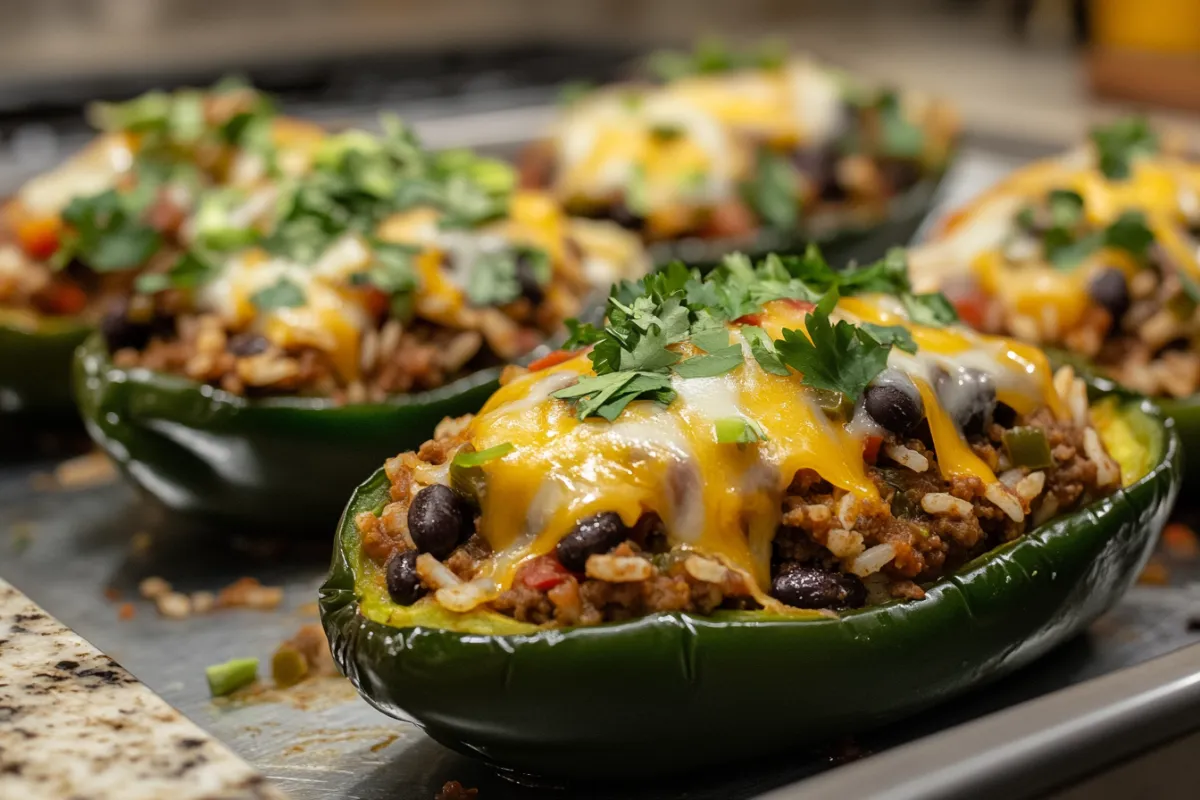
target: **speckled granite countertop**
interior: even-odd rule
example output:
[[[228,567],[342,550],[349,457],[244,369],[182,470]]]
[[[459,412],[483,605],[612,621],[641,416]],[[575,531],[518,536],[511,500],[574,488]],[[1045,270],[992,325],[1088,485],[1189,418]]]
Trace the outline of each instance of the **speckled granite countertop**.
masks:
[[[266,783],[265,778],[149,690],[122,667],[54,619],[8,583],[0,579],[0,798],[95,800],[244,800],[282,800],[286,796]]]

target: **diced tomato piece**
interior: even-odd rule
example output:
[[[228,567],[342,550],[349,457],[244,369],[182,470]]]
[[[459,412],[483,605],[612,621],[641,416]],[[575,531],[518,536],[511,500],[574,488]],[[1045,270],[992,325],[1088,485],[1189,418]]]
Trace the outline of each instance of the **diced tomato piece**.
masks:
[[[1162,537],[1164,548],[1168,554],[1181,560],[1193,560],[1200,556],[1200,542],[1198,542],[1196,533],[1187,525],[1182,523],[1173,523],[1166,526],[1163,532]]]
[[[548,555],[534,558],[521,567],[517,580],[534,590],[545,591],[558,585],[569,578],[570,574],[555,557]]]
[[[68,316],[77,314],[83,311],[87,304],[87,297],[83,289],[73,282],[57,282],[46,288],[38,298],[38,306],[48,313],[56,315]]]
[[[962,293],[957,293],[949,298],[961,320],[968,325],[974,328],[980,328],[984,325],[991,299],[981,290],[976,288]]]
[[[882,442],[882,437],[878,436],[868,436],[864,441],[864,446],[863,453],[864,461],[872,465],[876,463],[878,455]]]
[[[754,313],[741,316],[733,321],[737,324],[744,325],[761,326],[763,319],[762,314]]]
[[[20,222],[17,227],[17,236],[22,248],[29,257],[40,260],[47,259],[55,253],[59,247],[62,222],[56,217],[41,217],[27,219]]]
[[[567,361],[575,357],[577,351],[558,349],[530,363],[528,369],[531,371],[538,371],[546,369]]]
[[[385,292],[374,286],[369,286],[364,289],[363,297],[365,306],[369,314],[374,318],[379,319],[388,311],[390,303],[389,297]]]

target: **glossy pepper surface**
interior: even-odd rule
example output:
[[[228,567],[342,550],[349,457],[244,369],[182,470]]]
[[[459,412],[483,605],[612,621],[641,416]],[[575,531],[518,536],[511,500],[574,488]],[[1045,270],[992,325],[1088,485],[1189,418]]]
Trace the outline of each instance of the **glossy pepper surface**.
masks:
[[[324,399],[282,397],[249,399],[179,376],[139,369],[116,368],[100,335],[93,335],[77,350],[75,365],[75,395],[89,433],[137,486],[175,512],[219,522],[255,528],[271,535],[286,535],[298,531],[327,531],[356,482],[384,459],[427,440],[440,419],[477,410],[498,385],[499,368],[480,371],[432,391],[397,396],[392,402],[338,406]]]
[[[88,325],[68,318],[39,317],[33,322],[8,323],[0,316],[0,413],[47,420],[73,417],[74,409],[70,388],[71,360],[75,349],[88,335],[91,329]]]
[[[1144,464],[1143,477],[1108,497],[981,556],[951,576],[928,586],[925,599],[864,608],[829,617],[810,612],[785,617],[756,612],[720,612],[708,617],[662,613],[626,622],[571,629],[536,629],[511,634],[498,614],[471,620],[443,611],[399,607],[355,582],[360,555],[355,515],[375,507],[388,496],[389,482],[382,469],[356,490],[342,518],[329,578],[321,589],[322,616],[336,662],[370,703],[386,713],[416,720],[440,743],[508,769],[571,778],[625,777],[668,773],[777,752],[879,725],[936,704],[1026,664],[1078,632],[1113,604],[1138,575],[1179,491],[1180,446],[1170,423],[1148,402],[1125,399],[1113,415],[1125,424]]]

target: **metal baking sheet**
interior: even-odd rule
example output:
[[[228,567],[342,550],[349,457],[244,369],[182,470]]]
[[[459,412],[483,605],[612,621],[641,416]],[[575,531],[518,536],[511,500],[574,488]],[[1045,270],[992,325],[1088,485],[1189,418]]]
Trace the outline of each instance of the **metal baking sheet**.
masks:
[[[882,751],[1019,702],[1200,642],[1190,622],[1200,611],[1200,563],[1167,559],[1169,585],[1134,587],[1121,604],[1080,637],[1017,674],[942,708],[856,739],[666,781],[623,785],[577,785],[555,795],[544,786],[519,785],[430,741],[417,727],[387,718],[361,702],[341,679],[321,680],[243,704],[213,703],[202,675],[206,665],[235,657],[257,656],[266,662],[277,645],[315,617],[315,592],[327,565],[330,541],[300,541],[286,530],[266,531],[256,540],[230,540],[219,531],[195,529],[161,515],[118,481],[76,490],[52,487],[53,460],[0,463],[0,574],[132,671],[141,680],[297,798],[432,798],[449,779],[480,790],[481,798],[523,800],[553,796],[698,800],[751,797],[826,771],[857,756]],[[274,612],[227,611],[176,621],[159,618],[149,603],[136,601],[136,582],[151,575],[163,576],[184,591],[215,590],[246,574],[286,589],[284,608]],[[947,202],[970,195],[1021,161],[1020,156],[975,148],[966,150],[947,185]],[[117,617],[121,601],[135,601],[136,616],[124,622]]]

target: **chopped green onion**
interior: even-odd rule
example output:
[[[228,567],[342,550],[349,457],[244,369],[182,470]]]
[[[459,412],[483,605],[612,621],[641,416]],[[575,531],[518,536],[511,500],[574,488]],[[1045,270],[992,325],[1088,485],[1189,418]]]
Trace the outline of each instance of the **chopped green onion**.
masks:
[[[1010,461],[1014,467],[1024,467],[1032,469],[1040,469],[1052,466],[1053,460],[1047,437],[1041,429],[1029,427],[1018,427],[1003,433],[1003,443]]]
[[[717,441],[723,444],[750,444],[767,438],[760,425],[753,420],[741,416],[717,419],[714,424]]]
[[[228,695],[241,688],[251,684],[256,680],[259,661],[255,658],[242,658],[207,667],[205,671],[211,694],[214,698]]]
[[[475,467],[504,456],[516,448],[511,442],[506,442],[481,451],[461,451],[456,454],[451,465],[462,467]]]

